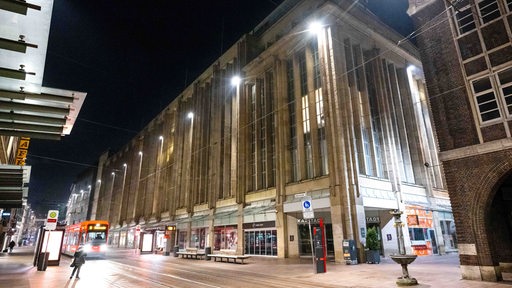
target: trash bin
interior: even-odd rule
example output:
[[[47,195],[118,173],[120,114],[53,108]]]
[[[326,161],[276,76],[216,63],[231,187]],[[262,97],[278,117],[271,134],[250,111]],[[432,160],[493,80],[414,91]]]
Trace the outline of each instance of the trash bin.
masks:
[[[45,271],[48,265],[48,262],[49,252],[43,252],[38,255],[37,268],[38,271]]]
[[[205,247],[205,260],[211,260],[211,257],[208,255],[212,254],[212,252],[211,247]]]
[[[178,257],[179,247],[180,246],[174,246],[174,257]]]

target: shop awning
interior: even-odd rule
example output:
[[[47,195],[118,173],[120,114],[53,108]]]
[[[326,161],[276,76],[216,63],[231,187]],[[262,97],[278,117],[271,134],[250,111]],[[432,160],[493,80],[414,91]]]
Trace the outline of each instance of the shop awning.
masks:
[[[30,176],[31,166],[0,165],[0,207],[5,209],[16,208],[21,208],[23,203],[28,196],[28,187]]]
[[[69,135],[83,103],[87,93],[64,90],[43,87],[40,93],[31,93],[20,91],[16,91],[0,90],[0,135],[27,137],[41,139],[59,140],[63,135]]]

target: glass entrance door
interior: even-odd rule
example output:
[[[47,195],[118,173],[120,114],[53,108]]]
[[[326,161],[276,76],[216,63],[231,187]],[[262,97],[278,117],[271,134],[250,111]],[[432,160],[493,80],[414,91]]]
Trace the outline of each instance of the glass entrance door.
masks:
[[[256,255],[277,256],[277,229],[265,229],[263,230],[244,230],[245,236],[245,254]]]
[[[299,256],[312,256],[311,245],[311,236],[309,231],[309,227],[307,223],[303,224],[302,223],[298,225],[299,243]],[[324,224],[327,250],[327,254],[328,258],[334,257],[334,249],[332,228],[332,224]],[[311,225],[311,233],[313,233],[315,227],[320,227],[319,224],[313,223]]]

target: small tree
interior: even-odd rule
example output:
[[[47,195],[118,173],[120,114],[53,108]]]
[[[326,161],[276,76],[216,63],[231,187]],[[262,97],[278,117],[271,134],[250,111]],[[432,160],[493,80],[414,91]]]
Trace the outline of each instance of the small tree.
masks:
[[[377,231],[376,227],[372,227],[368,229],[367,228],[366,243],[366,248],[368,248],[370,250],[380,250],[380,242],[378,238]]]

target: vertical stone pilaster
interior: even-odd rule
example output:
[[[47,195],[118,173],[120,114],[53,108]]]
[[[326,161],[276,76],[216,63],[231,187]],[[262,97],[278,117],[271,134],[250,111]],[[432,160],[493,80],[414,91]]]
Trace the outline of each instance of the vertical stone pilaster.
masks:
[[[243,218],[244,212],[244,205],[245,204],[241,203],[237,205],[238,207],[238,211],[237,216],[238,214],[237,221],[237,244],[236,253],[239,255],[243,255],[245,251],[244,251],[245,246],[243,245],[245,244],[244,239]]]

